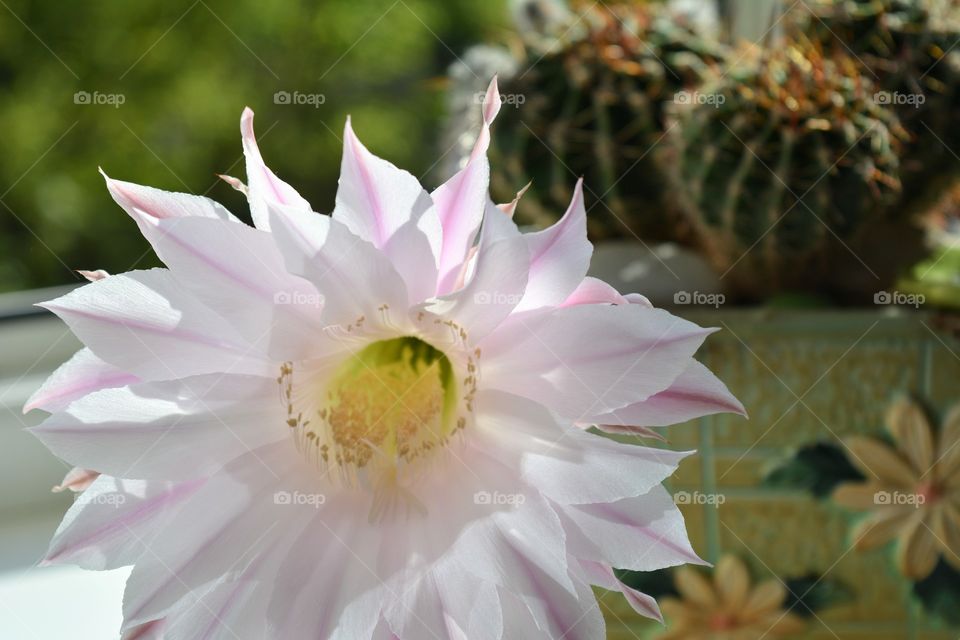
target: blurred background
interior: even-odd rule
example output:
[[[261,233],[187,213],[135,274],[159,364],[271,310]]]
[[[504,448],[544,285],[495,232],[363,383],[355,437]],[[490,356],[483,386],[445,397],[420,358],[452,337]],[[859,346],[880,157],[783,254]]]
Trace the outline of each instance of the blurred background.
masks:
[[[666,600],[667,628],[640,619],[619,595],[601,594],[612,638],[956,638],[960,630],[960,439],[960,386],[957,309],[960,305],[960,3],[956,0],[370,0],[270,3],[222,0],[60,3],[0,0],[0,115],[5,139],[0,161],[0,474],[0,638],[115,637],[124,572],[99,575],[36,566],[72,494],[49,492],[67,470],[22,428],[42,420],[41,412],[21,416],[23,401],[79,345],[61,323],[32,306],[84,283],[78,269],[118,272],[160,266],[134,225],[109,197],[96,167],[115,178],[212,197],[248,220],[245,199],[216,175],[244,176],[238,125],[243,106],[254,108],[259,142],[269,165],[323,213],[333,208],[346,115],[369,148],[435,187],[466,159],[479,127],[479,95],[498,73],[503,106],[494,131],[492,191],[500,203],[527,187],[515,215],[528,228],[544,227],[562,215],[578,176],[584,176],[595,275],[700,323],[721,328],[700,355],[745,403],[752,420],[716,416],[663,431],[671,448],[698,448],[671,483],[697,550],[717,569],[621,575],[626,582]],[[90,622],[82,631],[68,626],[72,610]],[[916,460],[917,441],[931,443],[929,459]],[[48,616],[50,600],[65,603],[61,616]],[[872,499],[850,502],[851,486]],[[726,584],[737,584],[742,597],[731,600]],[[904,426],[904,401],[915,417]]]

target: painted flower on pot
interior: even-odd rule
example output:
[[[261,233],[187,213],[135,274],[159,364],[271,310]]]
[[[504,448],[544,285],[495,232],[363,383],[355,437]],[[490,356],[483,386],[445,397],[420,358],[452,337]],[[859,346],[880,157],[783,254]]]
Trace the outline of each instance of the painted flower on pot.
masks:
[[[776,638],[789,637],[804,630],[805,622],[797,614],[783,608],[788,592],[781,580],[773,578],[752,586],[747,568],[741,560],[734,556],[726,555],[718,562],[711,582],[700,572],[688,567],[682,567],[675,572],[675,585],[681,597],[661,599],[661,607],[668,621],[667,632],[657,637],[663,640],[755,640],[762,637]]]
[[[619,431],[663,426],[720,411],[744,411],[719,380],[692,357],[709,332],[586,276],[591,253],[580,184],[563,219],[544,231],[522,235],[511,218],[512,205],[495,206],[487,196],[489,127],[501,106],[495,81],[483,101],[484,127],[467,166],[430,194],[412,176],[369,152],[347,124],[336,209],[322,216],[265,166],[254,138],[252,111],[240,120],[248,182],[229,181],[247,195],[255,227],[244,225],[217,203],[202,197],[171,193],[106,178],[112,196],[134,219],[167,268],[110,275],[44,305],[65,320],[86,345],[27,404],[54,414],[33,431],[55,454],[97,476],[72,506],[51,545],[46,561],[106,569],[133,564],[123,603],[125,632],[141,637],[211,638],[602,638],[604,624],[590,585],[621,590],[642,615],[660,617],[656,601],[619,583],[611,567],[645,571],[699,560],[687,540],[682,516],[660,483],[687,454],[614,442],[586,430],[590,425],[615,425]]]
[[[855,547],[862,550],[874,548],[898,538],[898,566],[903,575],[916,581],[929,576],[941,557],[956,569],[960,569],[960,407],[955,408],[947,417],[938,435],[933,430],[922,408],[908,399],[901,399],[892,405],[887,415],[887,427],[895,442],[892,446],[873,438],[855,437],[844,440],[852,462],[866,478],[865,482],[841,484],[832,495],[839,504],[854,509],[871,511],[869,515],[857,525],[852,534]]]

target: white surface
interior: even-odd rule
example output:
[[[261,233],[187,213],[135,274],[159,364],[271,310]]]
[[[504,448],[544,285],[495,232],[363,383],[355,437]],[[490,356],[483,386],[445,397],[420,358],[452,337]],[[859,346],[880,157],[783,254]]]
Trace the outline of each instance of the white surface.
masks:
[[[50,454],[36,438],[22,429],[41,420],[46,414],[36,411],[27,416],[21,415],[21,407],[27,398],[54,368],[68,358],[80,346],[65,326],[52,316],[0,322],[0,449],[2,461],[0,465],[0,640],[106,640],[118,638],[123,588],[129,569],[107,572],[89,572],[73,567],[39,567],[35,564],[43,555],[52,534],[71,501],[70,493],[52,494],[49,489],[59,481],[69,467]],[[0,296],[0,310],[23,306],[10,304],[11,295]],[[40,298],[49,298],[63,292],[43,292]]]
[[[122,592],[130,569],[123,569],[107,572],[89,572],[73,567],[36,567],[31,569],[15,570],[0,574],[0,638],[24,640],[102,640],[120,637]]]

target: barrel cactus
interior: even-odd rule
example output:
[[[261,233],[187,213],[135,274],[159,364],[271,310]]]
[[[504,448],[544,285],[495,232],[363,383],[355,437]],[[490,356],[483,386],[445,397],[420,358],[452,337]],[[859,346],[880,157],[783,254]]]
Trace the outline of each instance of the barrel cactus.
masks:
[[[896,206],[918,213],[926,212],[960,173],[960,70],[960,51],[955,47],[960,38],[960,3],[956,0],[816,0],[797,5],[800,15],[795,27],[815,37],[827,48],[855,55],[865,68],[863,73],[877,83],[880,92],[876,98],[894,110],[911,137],[901,157],[902,200]]]
[[[494,194],[507,199],[527,183],[532,183],[517,214],[536,224],[546,224],[565,209],[575,178],[583,175],[592,192],[587,196],[603,201],[591,209],[590,232],[595,239],[633,235],[652,240],[676,239],[682,232],[676,209],[664,192],[665,178],[651,153],[664,135],[664,108],[680,90],[694,86],[727,55],[726,47],[697,32],[693,27],[669,14],[664,7],[624,1],[618,4],[573,3],[561,29],[552,24],[549,37],[528,31],[512,47],[515,64],[500,76],[504,105],[495,133],[492,185]],[[454,122],[454,130],[476,129],[473,123]],[[478,59],[491,60],[497,58],[489,51]],[[468,83],[465,90],[476,92]]]
[[[833,53],[827,55],[813,42],[798,40],[765,50],[751,49],[737,57],[738,62],[700,87],[698,99],[672,105],[670,133],[658,159],[669,172],[673,195],[679,199],[706,255],[723,275],[727,288],[743,297],[761,298],[785,290],[818,290],[849,287],[838,264],[867,253],[865,246],[887,225],[901,220],[883,220],[878,213],[899,197],[898,146],[903,133],[891,111],[874,101],[875,89],[854,57]],[[875,291],[893,277],[876,264],[853,264],[850,273],[866,272],[867,278],[856,287]]]

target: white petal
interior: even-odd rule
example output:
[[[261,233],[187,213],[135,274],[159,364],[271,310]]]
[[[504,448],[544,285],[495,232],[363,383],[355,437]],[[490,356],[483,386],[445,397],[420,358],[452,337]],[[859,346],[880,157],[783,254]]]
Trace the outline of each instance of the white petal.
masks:
[[[379,248],[384,247],[396,231],[412,220],[417,221],[432,205],[431,198],[413,175],[374,155],[359,141],[348,118],[344,132],[344,148],[339,185],[333,218],[345,225],[355,234]]]
[[[636,571],[651,571],[688,563],[705,564],[692,548],[688,539],[683,517],[669,493],[662,486],[657,485],[646,494],[609,503],[570,505],[561,508],[572,526],[565,521],[571,553],[582,559]]]
[[[238,330],[250,344],[260,345],[260,351],[271,353],[276,360],[300,359],[309,356],[323,327],[320,321],[323,300],[316,288],[306,280],[289,273],[271,234],[250,227],[197,218],[180,219],[142,220],[141,227],[157,253],[181,284]]]
[[[601,563],[589,561],[580,561],[580,565],[583,569],[585,577],[590,583],[612,591],[620,591],[636,613],[663,623],[663,618],[655,598],[630,587],[619,580],[610,566]]]
[[[144,218],[160,219],[197,217],[218,220],[240,224],[239,220],[220,204],[206,197],[167,191],[112,179],[101,170],[111,196],[139,225]]]
[[[483,390],[477,396],[478,415],[476,429],[481,444],[492,456],[496,450],[501,458],[514,451],[523,456],[520,463],[524,480],[552,500],[561,504],[576,504],[610,502],[647,493],[674,472],[680,461],[691,453],[672,451],[619,443],[559,422],[542,406],[525,398],[501,391]]]
[[[538,314],[533,318],[517,315],[481,344],[483,355],[483,385],[522,394],[537,401],[563,416],[577,421],[643,400],[665,389],[686,369],[693,354],[711,332],[661,310],[635,305],[581,305]]]
[[[385,614],[393,631],[401,638],[435,638],[445,640],[499,640],[502,629],[500,605],[494,585],[481,580],[458,567],[454,560],[442,564],[407,585],[402,585],[396,597],[390,598],[385,609]]]
[[[270,615],[276,619],[277,638],[367,638],[372,635],[383,600],[383,583],[377,575],[376,564],[372,560],[381,541],[377,531],[367,523],[365,510],[336,497],[322,506],[291,549],[278,574]]]
[[[626,304],[629,302],[611,286],[604,281],[591,277],[586,277],[560,306],[565,307],[593,304]]]
[[[257,228],[269,230],[268,204],[284,205],[302,211],[310,211],[311,207],[291,186],[277,177],[265,164],[256,142],[253,126],[254,112],[250,109],[245,107],[241,119],[241,135],[246,162],[248,197],[253,222]]]
[[[157,531],[176,509],[193,495],[202,484],[204,480],[192,480],[178,483],[161,481],[127,480],[101,475],[91,486],[78,496],[55,533],[44,561],[47,564],[75,564],[86,569],[105,570],[117,568],[135,563],[145,551],[145,546],[151,542]]]
[[[185,479],[210,473],[239,455],[266,443],[287,439],[286,414],[282,409],[277,383],[273,379],[235,375],[208,374],[175,381],[143,383],[126,387],[98,391],[74,402],[63,412],[55,414],[31,430],[52,452],[76,465],[116,476],[167,479]]]
[[[419,302],[433,295],[436,288],[438,263],[441,249],[442,231],[437,212],[429,195],[413,175],[372,154],[357,138],[348,118],[344,134],[344,148],[339,186],[333,218],[346,226],[356,235],[372,244],[384,252],[404,279],[411,296],[411,303]]]
[[[594,594],[587,583],[581,580],[576,581],[576,594],[571,594],[533,574],[530,579],[535,586],[535,593],[506,594],[501,589],[501,600],[504,610],[504,638],[586,640],[593,640],[606,637],[605,625]],[[518,600],[523,605],[518,608],[512,601]]]
[[[530,261],[527,289],[523,299],[517,307],[517,312],[560,304],[573,292],[586,275],[592,253],[592,246],[587,237],[586,212],[584,206],[581,178],[577,183],[570,206],[562,218],[552,226],[542,231],[525,235]]]
[[[526,290],[528,261],[526,243],[520,234],[495,240],[489,240],[492,235],[485,232],[477,254],[475,272],[464,287],[427,305],[427,310],[455,323],[466,331],[470,343],[475,344],[501,324],[520,302]]]
[[[604,429],[606,425],[619,426],[636,425],[641,426],[656,427],[682,423],[700,417],[717,413],[729,412],[746,415],[743,405],[732,395],[724,384],[702,364],[692,359],[686,370],[666,389],[641,402],[629,405],[611,412],[592,417],[586,421],[598,424]]]
[[[483,217],[487,201],[490,169],[486,154],[490,141],[489,127],[499,111],[501,103],[496,78],[489,85],[484,101],[482,129],[466,166],[438,188],[431,194],[443,231],[443,247],[440,255],[439,272],[440,280],[436,295],[444,295],[453,290],[462,265],[473,242]]]
[[[318,511],[310,505],[284,503],[275,499],[275,492],[281,487],[305,489],[304,478],[317,478],[315,469],[308,467],[289,441],[252,450],[238,457],[228,466],[213,474],[195,494],[156,533],[145,554],[137,562],[128,580],[123,603],[125,629],[161,617],[171,616],[178,610],[184,597],[216,582],[225,576],[237,577],[250,568],[249,563],[257,563],[255,577],[271,586],[258,594],[258,598],[284,597],[275,585],[280,565],[290,560],[290,543]],[[283,614],[270,614],[275,629]],[[220,635],[231,636],[219,628]]]
[[[407,314],[408,302],[406,288],[402,279],[385,256],[368,242],[355,235],[343,224],[326,216],[289,210],[282,213],[271,210],[273,233],[286,261],[288,270],[311,281],[324,298],[323,320],[327,324],[353,324],[362,316],[368,325],[379,321],[383,314],[379,309],[386,304],[390,314]]]
[[[24,413],[37,408],[53,413],[61,410],[75,400],[89,393],[102,389],[136,383],[140,380],[135,376],[105,362],[88,349],[84,348],[80,350],[69,360],[55,370],[39,389],[30,397],[24,407]]]
[[[108,363],[143,379],[168,379],[208,372],[257,373],[273,374],[274,367],[255,357],[256,345],[249,345],[217,315],[192,297],[168,271],[160,269],[115,275],[81,287],[55,300],[40,304],[60,317],[91,351]]]

